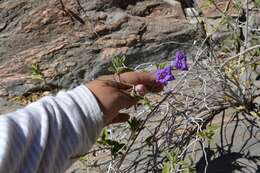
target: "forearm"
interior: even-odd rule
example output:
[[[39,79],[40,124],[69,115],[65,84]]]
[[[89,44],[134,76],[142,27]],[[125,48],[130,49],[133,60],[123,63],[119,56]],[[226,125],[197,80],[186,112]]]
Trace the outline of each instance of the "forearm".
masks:
[[[0,172],[43,172],[54,173],[64,172],[73,162],[72,158],[88,151],[94,143],[100,132],[103,127],[103,115],[94,96],[86,87],[83,85],[71,91],[59,93],[56,97],[46,97],[37,102],[30,105],[23,109],[17,111],[0,117]]]

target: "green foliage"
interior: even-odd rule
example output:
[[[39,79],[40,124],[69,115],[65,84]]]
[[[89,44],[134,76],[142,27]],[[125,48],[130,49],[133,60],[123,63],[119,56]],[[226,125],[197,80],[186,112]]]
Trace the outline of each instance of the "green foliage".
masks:
[[[153,146],[152,145],[153,136],[150,136],[146,138],[144,142],[149,146]]]
[[[212,0],[205,0],[203,1],[202,2],[202,8],[208,8],[212,5],[214,1]]]
[[[123,143],[113,140],[109,139],[109,134],[107,128],[104,128],[101,133],[101,135],[99,139],[98,138],[97,143],[102,145],[109,146],[111,151],[112,156],[116,157],[118,154],[122,154],[121,151],[126,148],[124,147],[126,146],[125,143]]]
[[[175,169],[179,168],[178,167],[182,169],[182,172],[189,173],[194,173],[195,171],[195,169],[193,165],[194,162],[193,161],[191,158],[192,157],[188,157],[190,158],[190,162],[179,159],[181,158],[178,155],[178,153],[166,153],[167,157],[167,159],[164,163],[163,166],[162,173],[170,173],[177,170]]]
[[[146,108],[149,110],[151,110],[155,107],[153,106],[152,105],[152,104],[150,100],[145,96],[143,98],[143,104],[145,107]]]
[[[194,134],[193,130],[184,130],[180,128],[184,135],[192,135],[191,138],[184,140],[183,144],[179,143],[173,145],[169,144],[168,146],[162,145],[162,147],[158,145],[159,149],[150,146],[156,145],[156,140],[158,136],[165,142],[168,136],[164,135],[164,131],[165,126],[159,126],[159,130],[158,133],[142,138],[145,147],[138,149],[134,148],[135,142],[139,142],[137,135],[141,134],[140,131],[144,129],[145,125],[143,120],[134,117],[128,121],[128,122],[131,133],[130,137],[126,139],[130,142],[126,145],[123,143],[109,139],[109,135],[107,129],[104,129],[98,142],[100,144],[110,146],[112,155],[117,156],[123,150],[127,151],[122,156],[118,169],[127,155],[132,151],[137,151],[141,153],[146,154],[143,150],[148,148],[149,153],[155,149],[160,152],[170,150],[167,156],[161,157],[159,159],[164,158],[163,161],[162,173],[179,172],[185,172],[190,173],[195,172],[193,157],[196,157],[195,154],[191,156],[187,147],[191,147],[193,145],[185,145],[198,141],[211,143],[218,127],[217,125],[211,125],[204,129]],[[214,20],[214,23],[209,22],[204,35],[209,37],[205,41],[209,42],[201,47],[208,46],[205,52],[209,60],[205,59],[202,64],[200,64],[200,61],[196,61],[197,64],[203,65],[207,63],[213,68],[208,71],[210,75],[205,78],[205,84],[208,78],[212,78],[216,75],[211,75],[211,70],[217,71],[216,76],[219,81],[215,85],[222,84],[227,84],[223,90],[225,92],[229,85],[233,87],[233,85],[230,85],[228,80],[226,80],[221,83],[224,78],[228,79],[230,75],[233,77],[237,71],[243,72],[246,67],[245,64],[250,64],[250,61],[244,62],[249,53],[243,53],[235,59],[231,58],[232,59],[225,64],[225,72],[219,71],[218,67],[219,63],[225,62],[227,58],[231,57],[236,54],[244,50],[243,47],[245,45],[243,37],[237,24],[236,18],[229,15],[231,6],[233,10],[233,3],[235,4],[235,8],[239,8],[240,12],[242,4],[240,0],[236,0],[230,4],[225,3],[225,10],[221,7],[215,10],[219,11],[224,10],[219,13],[222,17]],[[126,57],[121,54],[113,55],[110,70],[118,74],[133,70],[126,66]],[[219,103],[216,105],[227,105],[230,103],[237,106],[237,103],[242,104],[239,99],[236,100],[237,97],[230,94],[226,96],[222,91],[218,93],[216,98],[220,98],[224,97],[223,102],[221,98]],[[141,96],[132,91],[131,96],[140,101],[141,101],[142,105],[156,113],[150,100],[146,97]],[[252,116],[260,117],[258,110],[251,111],[243,105],[243,107],[237,107],[238,112],[246,113]],[[194,106],[200,98],[200,93],[194,97],[191,106],[188,107],[192,111],[197,111],[197,106]],[[204,3],[210,8],[216,5],[218,2],[211,0],[205,0]],[[169,63],[165,62],[156,64],[156,69],[162,69],[169,65]],[[250,55],[252,57],[258,57],[260,54],[260,48]],[[147,159],[150,159],[150,154],[156,159],[158,158],[158,152],[147,154]],[[210,38],[214,33],[220,31],[220,32],[216,40]],[[241,82],[238,74],[236,78],[239,84],[243,85],[242,80]],[[185,85],[191,78],[185,77]],[[255,71],[257,68],[256,64],[252,64],[253,68]],[[197,91],[197,84],[195,84],[193,92]],[[211,110],[207,114],[208,117],[212,116]],[[176,128],[176,135],[179,135],[178,128]],[[193,153],[196,148],[196,143],[194,143]],[[255,3],[260,4],[260,0],[256,0]],[[181,101],[183,104],[190,101]],[[156,106],[161,104],[153,102]],[[161,119],[157,122],[164,123]],[[214,87],[215,83],[208,82],[213,85]],[[244,96],[242,92],[238,94]],[[117,159],[113,162],[117,164]],[[138,69],[144,66],[140,65]],[[196,137],[195,141],[191,141]],[[159,165],[151,165],[155,167]],[[209,20],[205,19],[206,23]],[[177,89],[177,92],[182,89]],[[249,81],[250,85],[252,81]],[[148,120],[146,123],[150,123]],[[148,128],[150,124],[146,126]]]
[[[162,63],[156,64],[156,68],[158,69],[162,69],[168,66],[168,64],[169,63],[166,62]]]
[[[207,3],[214,4],[214,0],[206,0],[209,2]]]
[[[137,93],[136,92],[132,92],[131,95],[133,98],[141,102],[144,107],[149,110],[151,110],[155,107],[151,104],[153,103],[145,96],[141,96]]]
[[[197,136],[202,139],[204,139],[202,140],[208,139],[209,142],[211,142],[216,131],[219,127],[216,125],[211,125],[209,126],[205,129],[197,133]]]
[[[130,118],[132,119],[128,121],[129,127],[130,125],[130,130],[134,133],[139,131],[143,129],[144,128],[143,125],[143,120],[137,119],[136,117],[132,117],[134,118]]]
[[[116,55],[114,54],[112,58],[112,66],[108,69],[111,71],[118,74],[125,72],[133,71],[133,70],[129,68],[125,65],[126,57],[124,55],[120,54]]]
[[[106,141],[109,140],[109,136],[108,129],[107,128],[103,128],[103,129],[99,138],[97,141],[98,144],[105,145],[107,144]]]
[[[251,115],[255,117],[258,118],[260,117],[260,112],[251,111],[249,112],[250,114]]]
[[[178,154],[176,153],[167,153],[167,156],[168,162],[172,168],[173,169],[175,169],[177,165],[179,165],[181,161],[178,157]]]
[[[253,55],[255,57],[260,56],[260,48],[258,49],[256,49]],[[260,64],[260,62],[257,62],[256,61],[256,65],[258,63],[259,66]],[[259,0],[259,1],[260,1],[260,0]]]
[[[86,156],[83,156],[78,159],[83,165],[87,165],[87,164],[89,160],[90,159]]]
[[[222,16],[220,21],[220,25],[229,25],[230,23],[231,20],[232,22],[232,17],[231,16],[223,15]]]
[[[44,76],[40,69],[39,65],[37,64],[32,64],[31,67],[31,78],[34,80],[44,80]]]
[[[239,32],[234,32],[233,34],[229,36],[224,40],[222,44],[221,51],[228,53],[229,53],[235,50],[236,52],[240,47],[241,44],[242,46],[242,41],[241,41]]]
[[[260,5],[260,0],[255,0],[256,7],[258,7],[259,9]]]
[[[251,116],[258,118],[260,118],[260,112],[256,110],[255,111],[253,110],[249,110],[244,106],[236,106],[238,107],[234,107],[238,113],[239,112],[245,113]]]
[[[163,166],[162,173],[170,173],[171,171],[171,167],[170,162],[165,162]]]
[[[118,154],[122,154],[121,150],[125,149],[126,144],[124,143],[123,143],[116,141],[112,140],[108,140],[106,141],[107,145],[109,145],[111,148],[111,153],[115,158]]]

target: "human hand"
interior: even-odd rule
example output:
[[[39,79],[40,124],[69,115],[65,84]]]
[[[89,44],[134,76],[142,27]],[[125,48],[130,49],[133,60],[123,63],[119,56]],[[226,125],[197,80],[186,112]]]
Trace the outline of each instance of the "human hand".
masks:
[[[136,93],[138,93],[143,96],[147,91],[154,92],[160,92],[164,87],[156,82],[155,75],[151,73],[141,72],[127,72],[129,73],[124,73],[117,76],[113,75],[102,76],[96,80],[90,82],[85,85],[93,92],[94,96],[95,95],[104,114],[104,121],[105,125],[121,122],[125,122],[129,119],[129,115],[124,113],[119,113],[120,109],[128,108],[136,104],[138,100],[130,94],[132,93],[134,87]]]

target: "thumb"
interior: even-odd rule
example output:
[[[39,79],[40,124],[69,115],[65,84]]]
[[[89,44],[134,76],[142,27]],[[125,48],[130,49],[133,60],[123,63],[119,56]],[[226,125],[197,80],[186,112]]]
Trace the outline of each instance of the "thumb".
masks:
[[[130,115],[125,113],[119,113],[115,118],[111,120],[108,124],[122,123],[128,121],[130,117]]]
[[[141,84],[139,84],[135,86],[135,90],[140,96],[144,96],[146,94],[147,90],[145,86],[146,85]]]

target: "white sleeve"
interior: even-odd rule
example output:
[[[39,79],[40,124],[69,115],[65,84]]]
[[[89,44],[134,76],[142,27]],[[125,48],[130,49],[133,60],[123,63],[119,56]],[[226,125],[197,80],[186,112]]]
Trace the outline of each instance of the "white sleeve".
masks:
[[[62,173],[75,161],[74,157],[86,153],[92,146],[95,142],[99,134],[103,127],[103,114],[94,96],[86,86],[82,85],[68,92],[61,92],[55,97],[45,97],[37,102],[31,104],[25,108],[12,113],[0,116],[0,172],[11,173]]]

